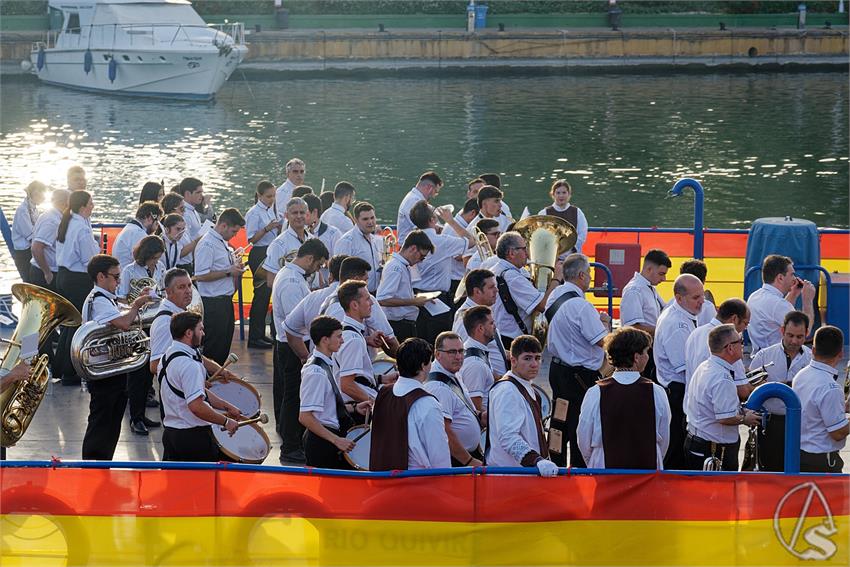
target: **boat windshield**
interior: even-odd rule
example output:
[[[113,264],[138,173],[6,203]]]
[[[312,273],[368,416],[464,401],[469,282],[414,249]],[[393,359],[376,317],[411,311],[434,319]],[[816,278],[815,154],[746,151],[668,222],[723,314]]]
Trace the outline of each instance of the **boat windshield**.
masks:
[[[205,22],[190,5],[185,5],[161,3],[147,4],[140,3],[136,4],[114,4],[98,5],[92,20],[92,25],[107,25],[118,24],[123,26],[136,24],[149,25],[153,24],[170,25],[206,26]]]

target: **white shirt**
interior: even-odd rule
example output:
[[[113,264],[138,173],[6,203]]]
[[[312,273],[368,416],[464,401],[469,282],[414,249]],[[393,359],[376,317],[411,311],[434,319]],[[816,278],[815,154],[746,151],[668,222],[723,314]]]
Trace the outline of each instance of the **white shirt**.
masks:
[[[216,230],[210,229],[201,239],[194,250],[195,264],[195,276],[201,276],[214,271],[226,271],[232,267],[234,260],[231,247]],[[202,297],[232,296],[236,291],[233,277],[226,276],[217,280],[206,282],[197,280],[197,289]]]
[[[586,242],[588,230],[588,222],[582,210],[574,205],[577,214],[576,223],[577,240],[575,246],[576,253],[581,253],[583,244]],[[551,207],[558,212],[564,212],[572,205],[569,204],[564,207],[559,206],[553,202]],[[538,215],[547,215],[547,207],[538,212]]]
[[[339,377],[354,375],[367,377],[373,384],[375,384],[371,358],[369,354],[367,345],[363,334],[366,330],[365,325],[345,315],[342,321],[343,327],[343,343],[338,352],[333,355],[339,369]],[[377,398],[377,390],[356,382],[357,387],[371,399]],[[349,401],[353,400],[346,393],[342,392],[344,400]],[[344,328],[353,327],[354,331]]]
[[[175,267],[179,264],[185,264],[189,262],[180,255],[183,247],[192,241],[188,240],[184,242],[184,238],[189,239],[185,232],[178,240],[174,241],[163,235],[161,237],[164,247],[164,251],[159,263],[165,271]],[[191,258],[191,255],[186,255],[187,258]]]
[[[482,398],[482,408],[486,409],[488,401],[489,391],[494,383],[494,374],[489,363],[477,356],[471,356],[467,353],[462,366],[457,375],[462,381],[466,388],[470,397],[478,397]],[[465,349],[476,348],[488,353],[488,347],[471,338],[467,338],[463,344]]]
[[[350,256],[355,256],[364,260],[370,264],[371,268],[368,274],[367,288],[369,292],[374,294],[379,286],[383,247],[383,241],[380,237],[373,234],[367,235],[361,232],[359,228],[355,227],[341,235],[335,244],[335,254],[342,254]]]
[[[280,186],[276,189],[275,198],[275,202],[279,217],[284,224],[283,226],[287,226],[287,222],[285,216],[287,204],[292,197],[293,190],[296,187],[294,183],[288,179]]]
[[[148,233],[141,225],[137,219],[133,219],[124,226],[116,237],[112,247],[112,254],[119,262],[122,268],[134,263],[133,249]]]
[[[205,397],[205,382],[207,374],[196,350],[179,341],[173,341],[164,355],[165,359],[177,352],[184,352],[189,356],[178,356],[172,359],[168,364],[166,375],[162,380],[160,387],[164,416],[163,425],[167,427],[178,429],[186,429],[203,426],[219,427],[198,417],[189,409],[188,404],[196,399]],[[184,393],[185,398],[181,399],[172,389],[172,387]]]
[[[499,223],[499,231],[503,233],[507,231],[508,228],[512,222],[511,218],[503,211],[496,217],[491,218]],[[485,218],[488,218],[479,213],[469,224],[467,228],[471,233],[476,225],[477,226],[478,222]]]
[[[81,216],[76,213],[72,213],[65,237],[65,242],[56,241],[56,261],[59,268],[63,267],[73,272],[87,272],[87,266],[92,257],[100,252],[98,242],[94,239],[90,220]]]
[[[641,324],[655,327],[658,318],[665,306],[664,300],[660,296],[655,288],[642,274],[635,272],[633,277],[623,288],[620,310],[621,325],[630,325]]]
[[[334,202],[328,209],[324,211],[320,217],[320,221],[339,230],[343,234],[355,227],[354,223],[346,213],[345,209],[339,204]]]
[[[593,385],[586,393],[581,406],[577,431],[577,438],[579,449],[587,464],[588,468],[606,468],[603,441],[601,415],[600,410],[601,390],[598,385]],[[656,453],[657,469],[663,470],[663,460],[669,445],[669,429],[671,418],[671,412],[665,390],[657,384],[653,384],[653,392],[655,412],[656,438]],[[612,377],[616,382],[625,385],[633,384],[641,377],[638,371],[615,371]]]
[[[451,280],[456,281],[460,281],[464,276],[467,270],[467,269],[462,259],[460,260],[454,259],[452,260],[451,275]],[[459,211],[454,217],[454,219],[463,229],[468,229],[468,224]],[[463,255],[466,256],[476,249],[473,248],[466,251]]]
[[[26,250],[30,248],[35,226],[40,214],[37,208],[29,198],[25,198],[17,208],[14,216],[11,230],[12,234],[12,240],[15,250]]]
[[[506,357],[508,356],[501,344],[498,326],[496,329],[496,337],[484,348],[488,351],[489,357],[489,362],[493,373],[498,376],[503,376],[507,369]],[[457,311],[455,315],[452,331],[459,335],[464,342],[469,338],[463,323],[463,318],[464,314],[468,309],[477,305],[474,301],[467,297],[467,298]]]
[[[410,299],[414,297],[409,263],[400,253],[396,252],[384,268],[382,277],[378,287],[376,297],[379,302],[385,299]],[[419,311],[418,307],[411,305],[397,307],[384,307],[388,320],[405,320],[416,321]]]
[[[399,244],[403,245],[405,239],[408,234],[416,228],[409,216],[410,211],[416,203],[423,200],[427,201],[424,195],[420,192],[418,188],[414,186],[404,197],[400,204],[396,222],[398,240]]]
[[[152,275],[148,271],[146,267],[134,262],[122,268],[121,279],[117,291],[117,295],[121,297],[126,297],[129,292],[132,280],[147,278],[151,278],[155,280],[158,287],[162,287],[164,276],[164,272],[161,264],[157,264]]]
[[[490,392],[488,408],[489,448],[486,457],[487,466],[507,466],[514,467],[521,466],[521,459],[531,451],[541,453],[535,419],[528,402],[511,382],[505,379],[495,383]],[[513,376],[527,391],[531,398],[535,400],[535,393],[530,382],[508,372],[506,376]]]
[[[305,364],[301,371],[300,400],[300,412],[313,412],[317,420],[325,426],[335,430],[339,430],[339,423],[336,408],[336,399],[325,369],[317,364]],[[335,366],[333,360],[327,357],[320,352],[314,351],[312,356],[325,362],[331,369],[332,378],[339,389],[338,370]]]
[[[435,250],[418,265],[421,278],[417,283],[417,288],[428,291],[437,291],[448,292],[451,286],[452,267],[455,256],[460,256],[467,250],[468,246],[466,239],[452,234],[448,234],[445,230],[439,235],[433,227],[423,230],[433,245]]]
[[[799,398],[802,406],[801,417],[801,450],[811,453],[825,453],[843,450],[847,439],[835,440],[830,437],[829,433],[847,426],[848,418],[844,411],[845,404],[843,391],[837,382],[837,371],[829,365],[813,360],[809,365],[801,370],[793,379],[792,388]]]
[[[379,331],[389,337],[396,337],[390,325],[384,310],[378,303],[374,296],[370,294],[372,306],[371,315],[364,320],[368,335],[374,331]],[[335,292],[326,298],[322,306],[323,314],[337,319],[342,321],[345,316],[344,311],[337,298]]]
[[[312,237],[317,238],[324,243],[329,252],[329,257],[333,257],[336,253],[336,243],[343,234],[334,226],[320,222],[316,227],[315,233],[311,233]]]
[[[305,278],[304,270],[291,261],[285,265],[275,276],[272,288],[272,297],[273,317],[276,333],[276,340],[282,343],[287,343],[286,333],[287,331],[294,335],[301,335],[305,340],[309,340],[309,331],[306,337],[302,334],[300,329],[290,329],[285,324],[286,317],[294,311],[299,302],[310,294],[309,286]]]
[[[760,350],[753,356],[750,366],[750,370],[755,370],[771,362],[775,364],[766,368],[767,376],[766,381],[784,383],[790,386],[795,375],[812,361],[812,353],[810,348],[804,345],[791,361],[789,366],[785,351],[780,340],[780,342]],[[765,401],[763,405],[766,410],[774,414],[785,415],[785,403],[777,398],[772,398]]]
[[[473,410],[474,406],[464,383],[453,374],[449,372],[436,361],[434,361],[431,368],[431,372],[440,372],[456,379],[460,386],[463,399],[449,386],[442,382],[434,380],[425,381],[423,388],[437,398],[444,418],[451,421],[451,429],[465,449],[472,451],[480,446],[481,429],[476,415]]]
[[[327,287],[312,291],[306,296],[298,302],[294,309],[286,314],[284,325],[286,329],[290,329],[292,334],[302,335],[302,337],[309,338],[309,328],[314,319],[321,314],[321,305],[328,296],[335,294],[338,287],[338,282],[333,282]]]
[[[115,294],[95,285],[86,298],[83,305],[82,314],[82,322],[86,323],[91,321],[95,321],[99,324],[103,325],[123,315],[117,306]],[[97,293],[102,294],[95,297]]]
[[[685,352],[687,339],[696,328],[697,324],[696,316],[689,313],[676,302],[662,312],[657,322],[653,346],[653,355],[656,366],[657,376],[659,384],[666,387],[672,382],[686,383],[685,374],[687,366]]]
[[[202,222],[199,214],[193,205],[184,201],[184,208],[183,217],[186,227],[185,233],[190,241],[197,239],[200,234],[201,227],[203,223]]]
[[[163,315],[155,318],[151,326],[149,331],[151,351],[150,357],[150,361],[160,360],[173,341],[170,330],[171,316],[167,315]],[[163,299],[159,307],[158,312],[169,312],[173,315],[186,311],[177,306],[168,299]]]
[[[33,242],[39,242],[44,245],[43,252],[47,263],[51,272],[57,272],[56,251],[56,240],[58,231],[58,227],[61,221],[62,213],[54,208],[52,208],[39,217],[35,224],[32,239]],[[40,269],[34,257],[31,261],[31,265]]]
[[[513,299],[518,308],[520,317],[524,322],[528,331],[531,332],[532,327],[531,314],[543,298],[546,293],[537,289],[524,272],[509,262],[503,259],[498,259],[497,263],[491,268],[495,275],[504,278]],[[522,333],[514,317],[507,312],[500,296],[497,295],[497,299],[493,309],[494,318],[497,326],[503,336],[515,338]]]
[[[245,229],[248,240],[252,238],[269,224],[277,220],[278,216],[274,204],[270,207],[266,207],[260,200],[255,205],[250,208],[245,215]],[[264,247],[269,245],[277,235],[277,231],[273,230],[264,234],[253,246]]]
[[[565,301],[560,307],[551,321],[547,335],[547,349],[556,357],[570,366],[580,366],[593,370],[601,368],[604,357],[604,350],[596,344],[608,334],[608,328],[600,321],[600,315],[589,301],[585,300],[584,291],[571,282],[565,282],[551,292],[547,301],[547,309],[564,294],[568,292],[577,292],[579,296]]]
[[[683,403],[688,422],[688,431],[705,440],[723,444],[734,443],[739,439],[738,425],[723,425],[717,421],[739,415],[739,400],[733,376],[734,370],[733,366],[713,354],[709,359],[701,364],[692,376],[687,395]]]
[[[285,257],[293,252],[297,252],[302,244],[312,237],[309,232],[305,229],[303,241],[291,227],[288,227],[269,244],[262,266],[269,273],[276,274],[281,268],[285,262]]]
[[[701,363],[709,359],[711,355],[708,342],[708,336],[710,331],[722,323],[714,317],[709,323],[701,325],[694,330],[689,336],[685,345],[685,355],[686,363],[685,378],[686,390],[689,386],[691,377]],[[734,362],[733,367],[735,371],[735,380],[736,386],[747,384],[746,370],[742,360]]]
[[[748,329],[748,333],[752,346],[753,354],[761,349],[781,341],[780,328],[784,321],[784,316],[790,311],[794,310],[794,306],[786,300],[780,291],[771,284],[765,284],[760,288],[751,294],[747,301],[751,314]]]
[[[423,396],[414,402],[411,406],[407,416],[408,430],[408,470],[436,468],[451,468],[451,462],[447,436],[445,429],[442,410],[438,401],[433,396]],[[421,383],[411,378],[399,377],[392,389],[394,395],[401,397],[418,388],[424,389]]]

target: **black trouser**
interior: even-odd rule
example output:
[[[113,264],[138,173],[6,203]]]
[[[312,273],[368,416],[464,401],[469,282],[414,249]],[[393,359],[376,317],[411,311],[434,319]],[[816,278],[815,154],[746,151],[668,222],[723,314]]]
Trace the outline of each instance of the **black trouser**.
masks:
[[[834,473],[841,473],[845,464],[838,451],[834,451],[829,453],[811,453],[801,450],[800,453],[800,472],[807,472]]]
[[[283,441],[281,448],[281,453],[289,453],[302,448],[302,440],[304,428],[299,421],[300,403],[301,361],[288,344],[277,341],[273,387],[273,399],[275,407],[277,430]]]
[[[31,283],[31,266],[30,262],[32,258],[31,251],[29,248],[24,250],[16,250],[12,252],[13,259],[21,279],[25,283]]]
[[[194,268],[193,264],[189,263],[191,264],[177,264],[176,267],[183,269],[190,275],[190,277],[194,275]]]
[[[684,446],[686,431],[686,418],[683,407],[685,391],[685,384],[677,382],[672,382],[665,388],[671,412],[671,418],[668,450],[664,458],[664,468],[668,470],[684,470],[686,466]]]
[[[127,394],[126,390],[127,374],[120,374],[112,377],[88,382],[90,398],[88,423],[82,446],[82,459],[87,460],[112,460],[120,436],[122,422],[127,404]]]
[[[249,253],[248,264],[251,269],[253,277],[254,294],[249,314],[250,319],[249,330],[249,341],[257,341],[265,338],[265,326],[271,294],[271,290],[267,284],[266,279],[264,274],[257,276],[258,272],[261,265],[266,256],[267,246],[260,247],[254,246]]]
[[[452,329],[454,313],[453,302],[448,292],[442,292],[437,301],[440,301],[450,308],[448,312],[435,316],[428,312],[425,307],[420,307],[416,325],[419,337],[425,340],[433,347],[437,336],[444,331],[449,331]],[[418,290],[414,289],[415,294],[426,290]]]
[[[204,312],[204,327],[205,332],[203,354],[221,365],[225,362],[231,350],[235,326],[235,322],[232,299],[230,296],[218,296],[214,297],[202,297]]]
[[[738,454],[740,445],[740,439],[734,443],[724,444],[718,443],[714,443],[688,433],[682,446],[685,454],[685,470],[703,470],[705,461],[709,457],[716,457],[722,459],[722,465],[721,470],[735,472],[739,470]]]
[[[389,322],[399,344],[408,338],[418,337],[416,321],[408,320],[390,320]]]
[[[577,427],[579,419],[581,405],[587,391],[601,377],[598,371],[578,366],[569,366],[554,357],[550,365],[549,380],[554,399],[561,398],[568,401],[567,419],[564,423],[554,420],[550,421],[550,427],[562,431],[562,441],[560,454],[553,452],[550,456],[551,460],[560,466],[566,466],[567,445],[569,445],[570,467],[585,468],[586,464],[577,444]]]
[[[758,427],[757,449],[759,469],[763,471],[782,472],[784,469],[785,415],[772,414],[768,414],[766,426],[764,430]]]
[[[339,449],[331,443],[319,437],[308,430],[304,433],[303,443],[307,466],[333,469],[352,470],[353,468],[345,459]],[[342,436],[341,431],[325,426],[325,427],[335,435]]]
[[[143,419],[145,415],[147,396],[148,391],[152,385],[153,375],[150,371],[148,363],[139,369],[128,374],[127,383],[127,389],[129,406],[130,422]]]
[[[56,282],[57,272],[52,272],[53,276],[51,283],[47,283],[43,273],[40,268],[30,265],[30,272],[29,283],[39,286],[52,291],[56,292]]]
[[[168,461],[217,462],[219,458],[219,449],[212,434],[210,425],[183,429],[165,427],[162,440],[164,449],[162,461]]]
[[[648,352],[648,361],[641,375],[649,379],[655,383],[658,383],[657,377],[656,366],[654,362],[653,353],[652,347]]]
[[[483,448],[477,447],[471,450],[468,450],[470,456],[481,461],[483,464],[484,460]],[[472,466],[460,462],[451,455],[451,466],[457,468],[467,466]]]
[[[72,272],[64,268],[59,268],[56,278],[56,288],[59,293],[82,312],[84,302],[88,294],[93,289],[93,284],[88,274],[79,272]],[[60,377],[65,381],[79,381],[71,363],[70,356],[71,341],[78,327],[67,327],[63,326],[60,330],[60,337],[54,360],[53,376]]]

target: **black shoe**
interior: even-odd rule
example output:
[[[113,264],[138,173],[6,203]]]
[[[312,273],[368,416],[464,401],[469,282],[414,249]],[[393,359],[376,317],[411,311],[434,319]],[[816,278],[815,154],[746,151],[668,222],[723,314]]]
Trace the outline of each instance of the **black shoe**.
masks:
[[[248,342],[248,348],[266,350],[272,349],[272,345],[264,341],[260,340],[253,340]]]
[[[306,457],[304,451],[300,449],[299,449],[285,453],[281,452],[279,459],[280,463],[286,465],[302,465],[306,463]]]
[[[157,408],[159,407],[159,403],[157,399],[155,398],[148,398],[145,403],[146,408]]]
[[[64,386],[79,386],[81,383],[81,378],[78,376],[63,376],[61,379],[61,384]]]
[[[274,346],[275,340],[270,337],[266,336],[265,336],[260,339],[260,340],[269,344],[270,345]]]
[[[156,428],[161,426],[161,422],[156,420],[150,419],[145,416],[141,420],[146,427],[149,428]]]
[[[135,420],[131,422],[130,428],[132,432],[138,435],[144,436],[148,436],[149,432],[145,424],[142,420]]]

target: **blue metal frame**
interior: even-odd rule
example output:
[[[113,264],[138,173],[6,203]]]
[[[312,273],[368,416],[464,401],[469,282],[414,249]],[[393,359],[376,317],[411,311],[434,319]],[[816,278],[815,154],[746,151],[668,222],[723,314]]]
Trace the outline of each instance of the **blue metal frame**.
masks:
[[[606,275],[606,285],[608,297],[608,313],[609,317],[613,318],[613,276],[611,270],[605,264],[598,262],[591,262],[590,265],[598,269],[602,269]]]
[[[690,178],[682,178],[674,184],[668,193],[667,197],[677,197],[681,196],[683,191],[686,187],[690,187],[695,192],[694,211],[694,225],[693,229],[694,241],[694,250],[693,257],[696,259],[704,259],[704,236],[703,232],[704,218],[704,191],[700,183],[694,179]]]
[[[755,411],[764,411],[764,401],[775,398],[782,400],[786,405],[785,428],[785,438],[784,451],[785,455],[784,474],[798,474],[800,470],[801,404],[799,398],[790,387],[783,383],[771,382],[757,387],[748,398],[745,407]]]

